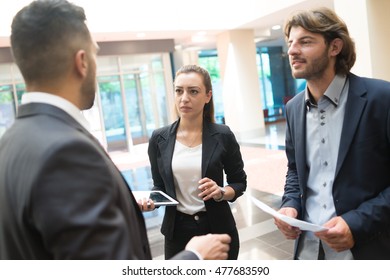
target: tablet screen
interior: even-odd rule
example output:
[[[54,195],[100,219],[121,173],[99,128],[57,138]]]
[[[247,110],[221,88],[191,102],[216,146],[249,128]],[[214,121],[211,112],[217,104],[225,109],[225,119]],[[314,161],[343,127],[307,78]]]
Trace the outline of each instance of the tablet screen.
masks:
[[[153,203],[157,206],[164,206],[177,205],[178,203],[176,200],[169,196],[165,193],[161,191],[132,191],[133,194],[136,199],[136,200],[145,198],[149,198],[155,202]]]

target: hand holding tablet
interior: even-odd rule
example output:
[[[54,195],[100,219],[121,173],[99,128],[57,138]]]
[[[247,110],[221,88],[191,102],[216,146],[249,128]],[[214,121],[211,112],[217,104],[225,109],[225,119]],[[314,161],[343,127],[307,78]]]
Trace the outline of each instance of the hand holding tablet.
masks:
[[[150,199],[153,201],[155,206],[174,206],[178,204],[178,201],[177,201],[165,193],[161,191],[132,191],[133,194],[136,200]]]

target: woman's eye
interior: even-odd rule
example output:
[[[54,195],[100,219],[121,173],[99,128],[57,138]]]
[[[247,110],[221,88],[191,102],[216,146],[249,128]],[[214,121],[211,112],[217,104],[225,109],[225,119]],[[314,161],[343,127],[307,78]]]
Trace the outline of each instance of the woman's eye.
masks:
[[[198,91],[196,90],[191,90],[190,93],[192,95],[197,95],[198,93]]]

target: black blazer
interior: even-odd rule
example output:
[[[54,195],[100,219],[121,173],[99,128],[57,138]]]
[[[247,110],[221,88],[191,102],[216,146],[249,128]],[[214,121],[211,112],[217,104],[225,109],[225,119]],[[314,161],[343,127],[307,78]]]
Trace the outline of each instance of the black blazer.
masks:
[[[20,106],[16,121],[0,140],[0,259],[151,259],[151,255],[143,216],[126,182],[117,168],[95,138],[67,113],[54,106],[38,103],[32,103]],[[197,259],[194,253],[185,251],[176,258]]]
[[[235,197],[230,201],[235,201],[246,189],[246,174],[243,168],[244,166],[239,147],[234,135],[228,126],[211,123],[205,121],[203,125],[202,144],[202,178],[207,177],[213,180],[220,186],[224,186],[224,177],[223,170],[226,174],[226,181],[235,191]],[[176,199],[176,195],[171,163],[176,139],[176,132],[180,119],[171,125],[155,130],[150,138],[148,150],[154,185],[154,189],[162,190]],[[227,201],[215,202],[212,198],[204,203],[210,220],[212,233],[226,233],[235,228],[235,222],[231,210]],[[166,207],[166,212],[163,221],[161,232],[168,238],[172,238],[176,213],[176,207]]]
[[[363,78],[349,74],[349,89],[333,188],[333,197],[337,215],[342,217],[349,225],[355,241],[355,246],[351,249],[354,259],[390,259],[390,83],[385,81]],[[287,119],[286,140],[286,152],[288,160],[288,170],[282,207],[292,207],[298,210],[300,219],[305,211],[308,172],[306,162],[306,108],[303,91],[287,103],[286,110]]]

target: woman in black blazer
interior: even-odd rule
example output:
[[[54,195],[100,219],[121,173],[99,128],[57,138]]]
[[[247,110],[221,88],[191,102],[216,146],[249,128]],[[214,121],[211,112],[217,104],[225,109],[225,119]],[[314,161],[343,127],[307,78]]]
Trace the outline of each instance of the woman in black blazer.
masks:
[[[154,185],[154,190],[161,190],[179,201],[179,205],[166,207],[161,231],[165,238],[165,259],[169,258],[185,248],[185,244],[194,236],[210,233],[228,233],[232,238],[228,259],[237,259],[239,250],[239,237],[234,218],[227,201],[234,202],[246,189],[246,176],[239,146],[232,131],[225,125],[215,124],[211,81],[208,71],[196,65],[186,65],[177,71],[175,79],[175,105],[180,118],[172,124],[154,131],[150,139],[148,151]],[[223,171],[225,171],[227,184],[225,186]]]

